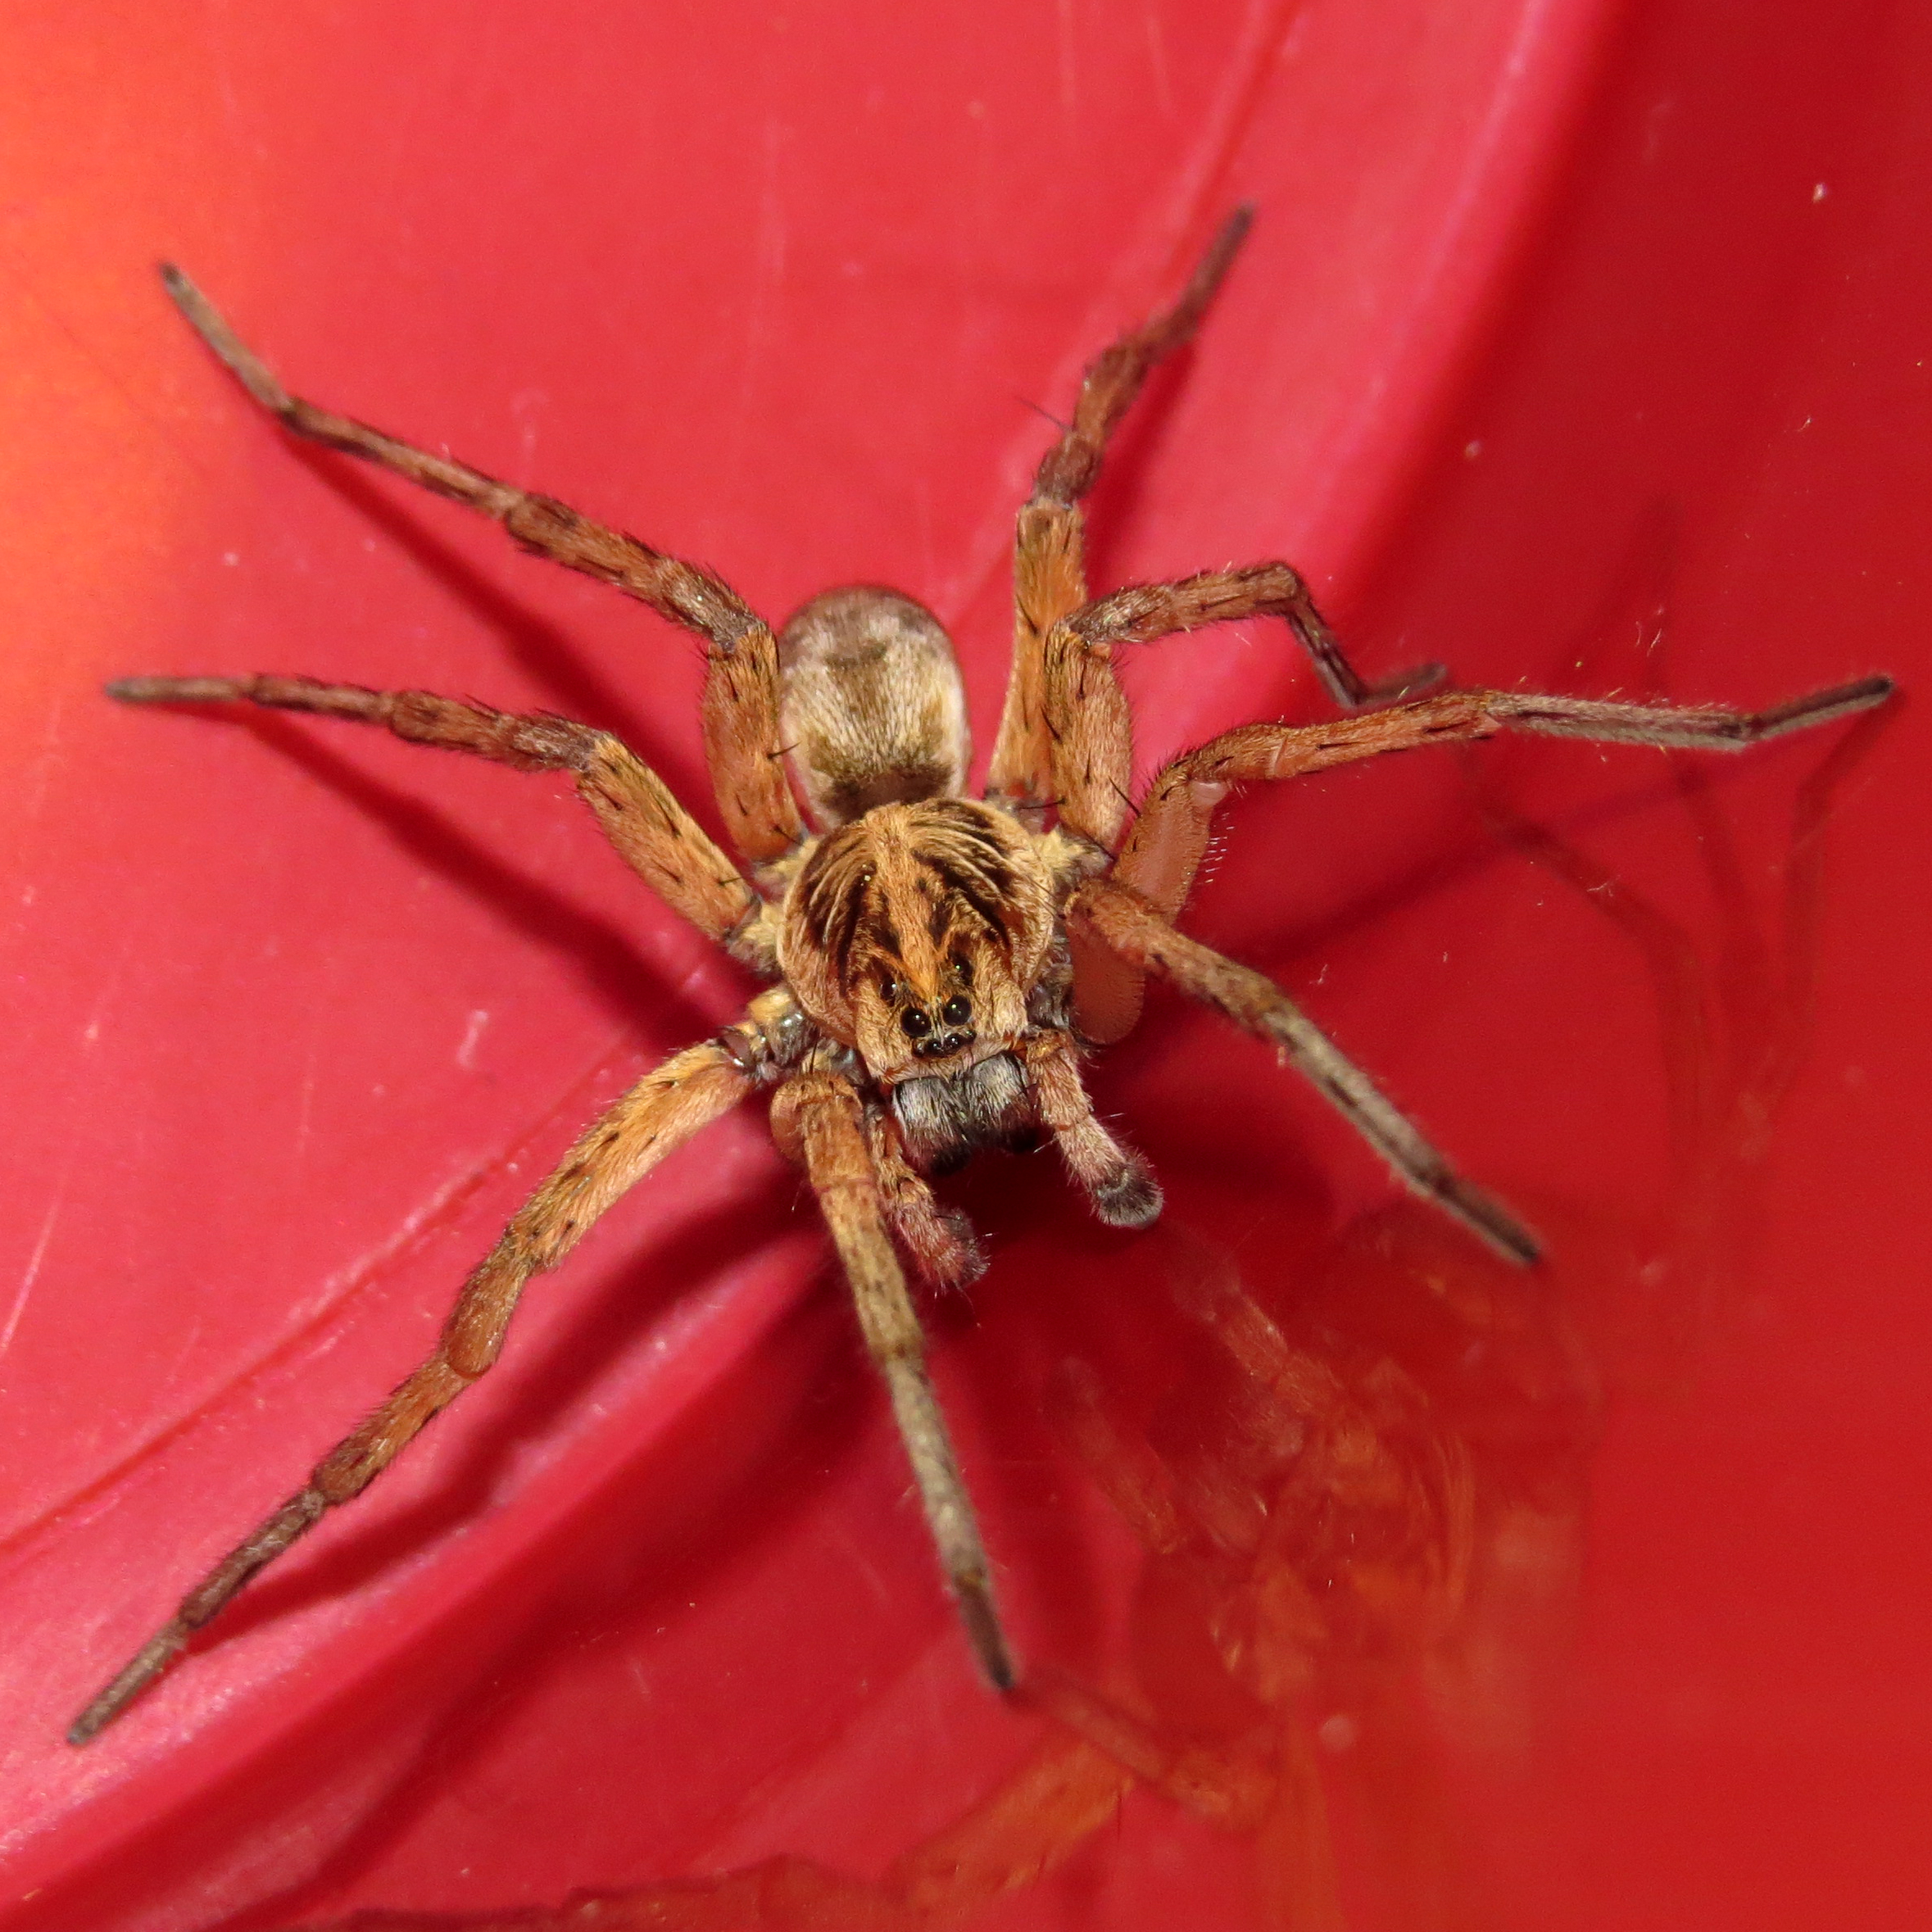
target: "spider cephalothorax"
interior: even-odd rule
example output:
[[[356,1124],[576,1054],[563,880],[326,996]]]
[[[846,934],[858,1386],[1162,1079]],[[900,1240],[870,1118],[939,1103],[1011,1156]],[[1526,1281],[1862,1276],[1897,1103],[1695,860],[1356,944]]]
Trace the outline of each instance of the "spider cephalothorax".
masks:
[[[1028,994],[1041,977],[1054,935],[1056,882],[1031,837],[1006,814],[979,801],[943,798],[881,806],[823,837],[805,859],[785,900],[779,964],[808,1014],[834,1037],[858,1048],[873,1078],[887,1085],[915,1074],[956,1072],[984,1053],[1011,1046],[1028,1027]]]
[[[524,1283],[560,1260],[620,1194],[708,1122],[760,1089],[771,1089],[773,1134],[805,1165],[845,1268],[864,1340],[887,1384],[946,1578],[986,1675],[1003,1689],[1017,1681],[972,1509],[923,1363],[922,1336],[898,1255],[940,1282],[965,1279],[982,1263],[973,1236],[927,1183],[980,1150],[1051,1142],[1102,1219],[1133,1227],[1154,1218],[1161,1196],[1142,1163],[1096,1118],[1077,1068],[1082,1051],[1132,1029],[1149,972],[1222,1010],[1305,1073],[1408,1185],[1514,1261],[1534,1260],[1535,1241],[1506,1209],[1469,1183],[1274,983],[1177,930],[1216,808],[1240,783],[1283,779],[1386,752],[1517,730],[1662,746],[1729,749],[1880,703],[1890,682],[1871,676],[1754,714],[1480,691],[1413,695],[1440,679],[1435,666],[1369,684],[1348,663],[1293,569],[1267,562],[1088,598],[1081,512],[1111,433],[1154,362],[1192,333],[1247,231],[1245,210],[1225,224],[1176,306],[1117,341],[1088,370],[1072,424],[1042,461],[1018,523],[1013,667],[983,800],[964,796],[968,758],[964,692],[950,639],[933,614],[896,591],[855,586],[814,598],[775,635],[719,578],[546,499],[292,397],[178,270],[163,275],[182,311],[252,396],[298,434],[371,460],[497,519],[523,546],[615,585],[707,642],[704,736],[719,819],[742,864],[735,864],[634,753],[611,734],[551,716],[523,717],[432,695],[270,676],[135,678],[109,687],[124,702],[254,702],[384,726],[402,737],[528,769],[569,772],[616,850],[667,904],[770,982],[737,1022],[651,1073],[590,1126],[467,1281],[435,1352],[198,1586],[75,1723],[79,1743],[114,1718],[253,1574],[375,1477],[430,1419],[495,1362]],[[1132,735],[1113,659],[1118,648],[1243,616],[1284,619],[1342,708],[1383,707],[1322,724],[1242,726],[1171,762],[1128,824]]]

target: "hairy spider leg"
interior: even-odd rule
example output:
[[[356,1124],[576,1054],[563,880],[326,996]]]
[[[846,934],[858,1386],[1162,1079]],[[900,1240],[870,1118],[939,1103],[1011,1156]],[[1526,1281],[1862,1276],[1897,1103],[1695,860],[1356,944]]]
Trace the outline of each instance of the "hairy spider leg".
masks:
[[[867,1141],[884,1211],[896,1236],[928,1281],[946,1288],[964,1288],[984,1273],[987,1262],[968,1218],[963,1212],[943,1207],[925,1177],[912,1164],[898,1122],[888,1107],[868,1108],[865,1120]]]
[[[1110,851],[1117,849],[1129,813],[1132,742],[1128,729],[1111,728],[1104,708],[1091,706],[1098,679],[1111,679],[1114,650],[1251,616],[1284,619],[1321,668],[1332,642],[1299,575],[1286,563],[1272,562],[1203,573],[1172,582],[1129,587],[1087,604],[1056,623],[1045,641],[1043,672],[1047,711],[1054,725],[1050,746],[1054,788],[1061,822]],[[1443,667],[1431,664],[1398,675],[1382,686],[1342,690],[1324,674],[1338,701],[1347,706],[1402,696],[1440,680]]]
[[[1289,779],[1356,760],[1427,745],[1485,738],[1503,730],[1668,748],[1735,751],[1785,732],[1820,726],[1884,703],[1894,687],[1889,677],[1874,675],[1802,696],[1754,713],[1716,706],[1677,706],[1481,690],[1448,692],[1357,719],[1309,726],[1257,723],[1238,728],[1175,760],[1155,779],[1110,873],[1171,918],[1184,904],[1204,852],[1213,812],[1231,787],[1247,782]]]
[[[1352,1060],[1267,976],[1229,959],[1177,931],[1131,890],[1104,879],[1082,887],[1068,906],[1068,920],[1080,922],[1109,949],[1138,969],[1153,971],[1272,1044],[1344,1116],[1405,1183],[1458,1219],[1507,1259],[1522,1265],[1532,1264],[1540,1254],[1538,1240],[1499,1203],[1455,1172],[1445,1158]]]
[[[1046,671],[1049,709],[1066,723],[1052,746],[1063,821],[1119,855],[1112,874],[1140,891],[1171,918],[1184,903],[1204,849],[1213,810],[1227,783],[1241,782],[1241,771],[1220,772],[1215,760],[1225,752],[1240,760],[1251,744],[1274,744],[1287,728],[1263,725],[1242,728],[1174,762],[1158,778],[1122,843],[1132,741],[1114,742],[1087,729],[1079,709],[1116,644],[1150,642],[1174,632],[1254,615],[1293,615],[1306,593],[1286,565],[1268,564],[1122,591],[1086,606],[1056,626],[1047,643]],[[1882,701],[1893,686],[1878,678],[1813,694],[1755,715],[1712,707],[1680,708],[1506,693],[1444,693],[1438,710],[1399,708],[1383,714],[1404,720],[1385,729],[1371,718],[1336,735],[1311,727],[1315,742],[1340,746],[1341,760],[1408,747],[1433,737],[1482,737],[1503,728],[1630,743],[1732,750],[1786,730],[1803,728]],[[1139,973],[1082,941],[1074,946],[1077,1022],[1084,1037],[1098,1045],[1122,1039],[1138,1020],[1145,986]],[[1338,760],[1327,758],[1247,775],[1287,778]],[[1485,723],[1465,728],[1468,703],[1488,704]]]
[[[509,1223],[496,1245],[465,1283],[433,1354],[382,1405],[315,1467],[307,1483],[219,1563],[182,1600],[176,1612],[79,1716],[68,1735],[70,1743],[84,1744],[116,1719],[251,1578],[288,1549],[329,1511],[359,1494],[443,1408],[495,1364],[524,1285],[563,1259],[597,1218],[663,1158],[737,1104],[759,1082],[755,1068],[772,1050],[766,1022],[748,1016],[722,1036],[681,1051],[646,1076],[592,1124]]]
[[[1068,613],[1053,624],[1043,644],[1041,674],[1053,789],[1061,824],[1107,851],[1117,850],[1129,814],[1133,744],[1131,724],[1114,669],[1115,648],[1255,615],[1282,618],[1309,653],[1332,696],[1346,709],[1396,698],[1438,683],[1444,672],[1439,663],[1418,666],[1370,687],[1347,664],[1299,575],[1286,563],[1273,561],[1122,589]],[[1144,992],[1143,976],[1077,932],[1069,940],[1082,1032],[1095,1045],[1123,1038],[1138,1018]]]
[[[169,264],[161,272],[168,292],[193,327],[255,401],[302,438],[359,456],[496,519],[524,549],[613,585],[707,641],[707,675],[701,712],[705,754],[720,813],[735,848],[754,864],[781,857],[800,840],[805,830],[784,768],[777,645],[768,625],[721,579],[696,565],[668,556],[547,497],[529,492],[291,395],[184,274]]]
[[[1050,641],[1055,627],[1089,605],[1084,560],[1084,518],[1080,505],[1096,483],[1108,442],[1157,363],[1190,339],[1246,238],[1254,211],[1244,204],[1222,223],[1176,304],[1113,342],[1086,369],[1072,423],[1040,462],[1032,496],[1018,514],[1014,551],[1015,632],[1011,672],[987,782],[987,795],[1037,819],[1062,799],[1054,754],[1064,729],[1082,729],[1100,750],[1107,778],[1118,779],[1123,807],[1132,727],[1124,698],[1104,648],[1086,673],[1082,711],[1056,704],[1049,686]],[[1267,565],[1277,614],[1286,617],[1332,699],[1346,710],[1412,694],[1441,680],[1443,666],[1427,663],[1372,683],[1354,670],[1295,572],[1279,564]],[[1181,621],[1166,624],[1166,632],[1194,627]],[[1254,575],[1248,572],[1222,574],[1236,580]]]
[[[884,1381],[943,1571],[973,1649],[988,1680],[1003,1694],[1014,1689],[1018,1673],[994,1603],[989,1565],[973,1510],[926,1366],[923,1332],[887,1229],[879,1179],[867,1142],[860,1096],[851,1082],[837,1074],[806,1072],[789,1080],[773,1096],[773,1128],[782,1144],[796,1144],[847,1278],[865,1345]]]
[[[1252,224],[1253,208],[1243,205],[1222,224],[1176,304],[1112,343],[1086,370],[1073,422],[1038,465],[1032,495],[1018,514],[1014,551],[1015,632],[1011,672],[987,782],[987,796],[1016,809],[1032,823],[1061,800],[1054,753],[1063,732],[1079,731],[1096,747],[1123,806],[1131,748],[1131,721],[1110,661],[1103,649],[1085,669],[1080,710],[1055,701],[1048,684],[1049,641],[1055,626],[1088,605],[1082,501],[1096,482],[1108,442],[1158,361],[1190,340],[1236,256]],[[1356,673],[1294,572],[1276,564],[1272,592],[1336,702],[1347,710],[1413,693],[1441,679],[1440,664],[1422,664],[1373,683]]]
[[[1053,801],[1049,718],[1043,702],[1041,674],[1044,642],[1053,624],[1087,601],[1084,563],[1084,517],[1080,505],[1097,479],[1108,440],[1159,361],[1190,338],[1236,257],[1252,224],[1253,208],[1242,205],[1222,224],[1176,303],[1111,343],[1086,370],[1072,423],[1038,465],[1032,495],[1018,514],[1014,559],[1015,629],[1011,669],[987,780],[987,795],[1039,820]],[[1124,704],[1115,687],[1111,702],[1124,714]]]
[[[1526,1264],[1537,1257],[1535,1240],[1498,1203],[1456,1174],[1438,1151],[1271,980],[1179,934],[1169,923],[1184,901],[1207,845],[1213,811],[1234,784],[1290,778],[1421,745],[1479,739],[1505,729],[1666,747],[1733,750],[1870,709],[1889,696],[1892,680],[1875,675],[1750,713],[1716,707],[1679,707],[1483,691],[1444,693],[1370,714],[1316,726],[1246,725],[1176,760],[1156,781],[1110,876],[1079,888],[1066,907],[1069,927],[1083,928],[1137,974],[1151,969],[1273,1043],[1308,1076],[1407,1183],[1512,1259]],[[1117,1010],[1082,1010],[1091,993],[1076,982],[1076,1023],[1091,1036],[1117,1036]]]
[[[750,965],[775,973],[769,937],[757,921],[764,902],[655,774],[615,735],[556,716],[516,714],[417,690],[382,692],[298,677],[136,677],[110,683],[107,695],[129,704],[246,703],[326,715],[379,726],[410,742],[469,753],[525,771],[568,771],[616,851],[670,907]]]
[[[1163,1191],[1140,1154],[1122,1145],[1098,1119],[1080,1076],[1073,1039],[1064,1028],[1037,1032],[1020,1044],[1029,1082],[1036,1098],[1041,1123],[1051,1135],[1071,1178],[1086,1192],[1098,1218],[1109,1225],[1136,1229],[1150,1225],[1162,1213]]]

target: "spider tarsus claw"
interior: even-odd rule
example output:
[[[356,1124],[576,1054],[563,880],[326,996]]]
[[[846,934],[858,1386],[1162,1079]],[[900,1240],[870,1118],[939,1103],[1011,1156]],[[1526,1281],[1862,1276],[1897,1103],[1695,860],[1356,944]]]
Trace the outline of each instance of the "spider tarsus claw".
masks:
[[[1821,691],[1772,708],[1759,714],[1757,737],[1774,737],[1789,730],[1807,728],[1836,718],[1875,707],[1888,700],[1896,689],[1895,680],[1881,673]]]
[[[955,1599],[973,1649],[990,1684],[1003,1695],[1013,1693],[1020,1680],[987,1588],[982,1580],[959,1585]]]
[[[1439,1192],[1441,1204],[1505,1259],[1521,1268],[1535,1267],[1543,1259],[1542,1242],[1498,1200],[1458,1176]]]
[[[87,1706],[66,1732],[67,1743],[82,1747],[116,1720],[185,1646],[188,1633],[172,1622],[159,1631]]]
[[[183,271],[172,263],[162,262],[158,269],[165,289],[188,323],[256,401],[278,415],[286,415],[294,408],[293,400],[258,357],[242,342],[215,306]]]

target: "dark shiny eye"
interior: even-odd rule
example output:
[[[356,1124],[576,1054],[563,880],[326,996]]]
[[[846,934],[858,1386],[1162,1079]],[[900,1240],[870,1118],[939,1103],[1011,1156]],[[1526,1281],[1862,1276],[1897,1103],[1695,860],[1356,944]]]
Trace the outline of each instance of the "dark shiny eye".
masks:
[[[949,1026],[956,1027],[965,1025],[970,1018],[972,1011],[970,1001],[962,995],[955,995],[946,1003],[941,1012],[941,1020]]]
[[[889,1004],[896,1003],[901,990],[900,982],[892,976],[887,974],[880,982],[880,993],[883,1000]]]
[[[956,953],[952,955],[950,962],[957,977],[964,984],[969,986],[973,983],[973,968],[971,960],[962,954]]]
[[[924,1037],[932,1030],[932,1020],[923,1010],[915,1008],[909,1009],[900,1016],[900,1024],[905,1032],[910,1037],[916,1040]]]

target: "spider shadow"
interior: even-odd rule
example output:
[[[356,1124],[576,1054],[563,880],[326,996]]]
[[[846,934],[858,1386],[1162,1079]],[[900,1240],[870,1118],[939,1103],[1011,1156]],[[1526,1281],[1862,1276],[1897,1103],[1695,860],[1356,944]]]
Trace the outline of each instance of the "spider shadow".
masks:
[[[1817,763],[1835,756],[1840,727],[1825,734],[1832,749],[1820,751],[1810,733],[1800,732],[1754,746],[1745,757],[1672,753],[1655,775],[1584,801],[1558,806],[1526,804],[1522,795],[1535,788],[1539,775],[1571,767],[1578,747],[1557,741],[1506,737],[1457,750],[1468,816],[1460,828],[1444,828],[1431,848],[1345,900],[1321,920],[1273,930],[1259,941],[1275,959],[1287,959],[1329,947],[1475,877],[1500,859],[1521,857],[1494,823],[1496,804],[1528,812],[1548,832],[1570,840],[1651,814],[1673,814],[1688,781],[1713,797],[1794,761]],[[1544,660],[1562,678],[1581,674],[1587,688],[1633,688],[1648,701],[1666,699],[1674,644],[1672,614],[1682,542],[1683,511],[1675,499],[1660,495],[1635,512],[1618,554],[1606,565],[1600,592],[1576,625],[1549,645]],[[1263,829],[1261,849],[1277,849],[1267,831],[1271,815],[1292,810],[1290,798],[1273,791],[1249,806]],[[1444,640],[1444,653],[1454,668],[1458,658],[1454,635]],[[1363,626],[1372,641],[1376,625]]]
[[[1299,918],[1268,905],[1272,895],[1254,889],[1251,878],[1276,863],[1272,856],[1287,841],[1271,832],[1270,816],[1295,810],[1293,798],[1257,796],[1243,802],[1254,827],[1236,826],[1224,853],[1214,853],[1190,905],[1190,921],[1207,941],[1263,970],[1279,973],[1304,958],[1324,958],[1335,948],[1461,887],[1498,866],[1519,859],[1510,845],[1472,816],[1465,824],[1444,827],[1427,846],[1395,868],[1386,868],[1317,916]],[[1547,817],[1551,827],[1570,837],[1653,811],[1675,797],[1674,782],[1667,778]],[[1305,821],[1296,825],[1297,834],[1306,834]]]
[[[529,609],[483,574],[451,543],[432,533],[421,519],[401,501],[357,467],[354,459],[290,438],[290,454],[325,486],[383,534],[507,646],[510,659],[545,684],[579,721],[613,731],[633,747],[651,745],[656,764],[665,750],[617,684],[590,665],[583,650],[560,627]],[[664,626],[666,621],[628,599],[646,624]]]
[[[180,707],[252,735],[383,829],[401,852],[492,909],[510,931],[572,961],[601,1005],[633,1023],[641,1011],[674,1015],[680,1031],[698,1037],[714,1029],[720,1018],[677,990],[667,974],[650,967],[616,923],[581,909],[550,887],[484,848],[446,813],[385,783],[320,742],[315,735],[277,716],[218,707]],[[646,894],[647,903],[669,912]]]

